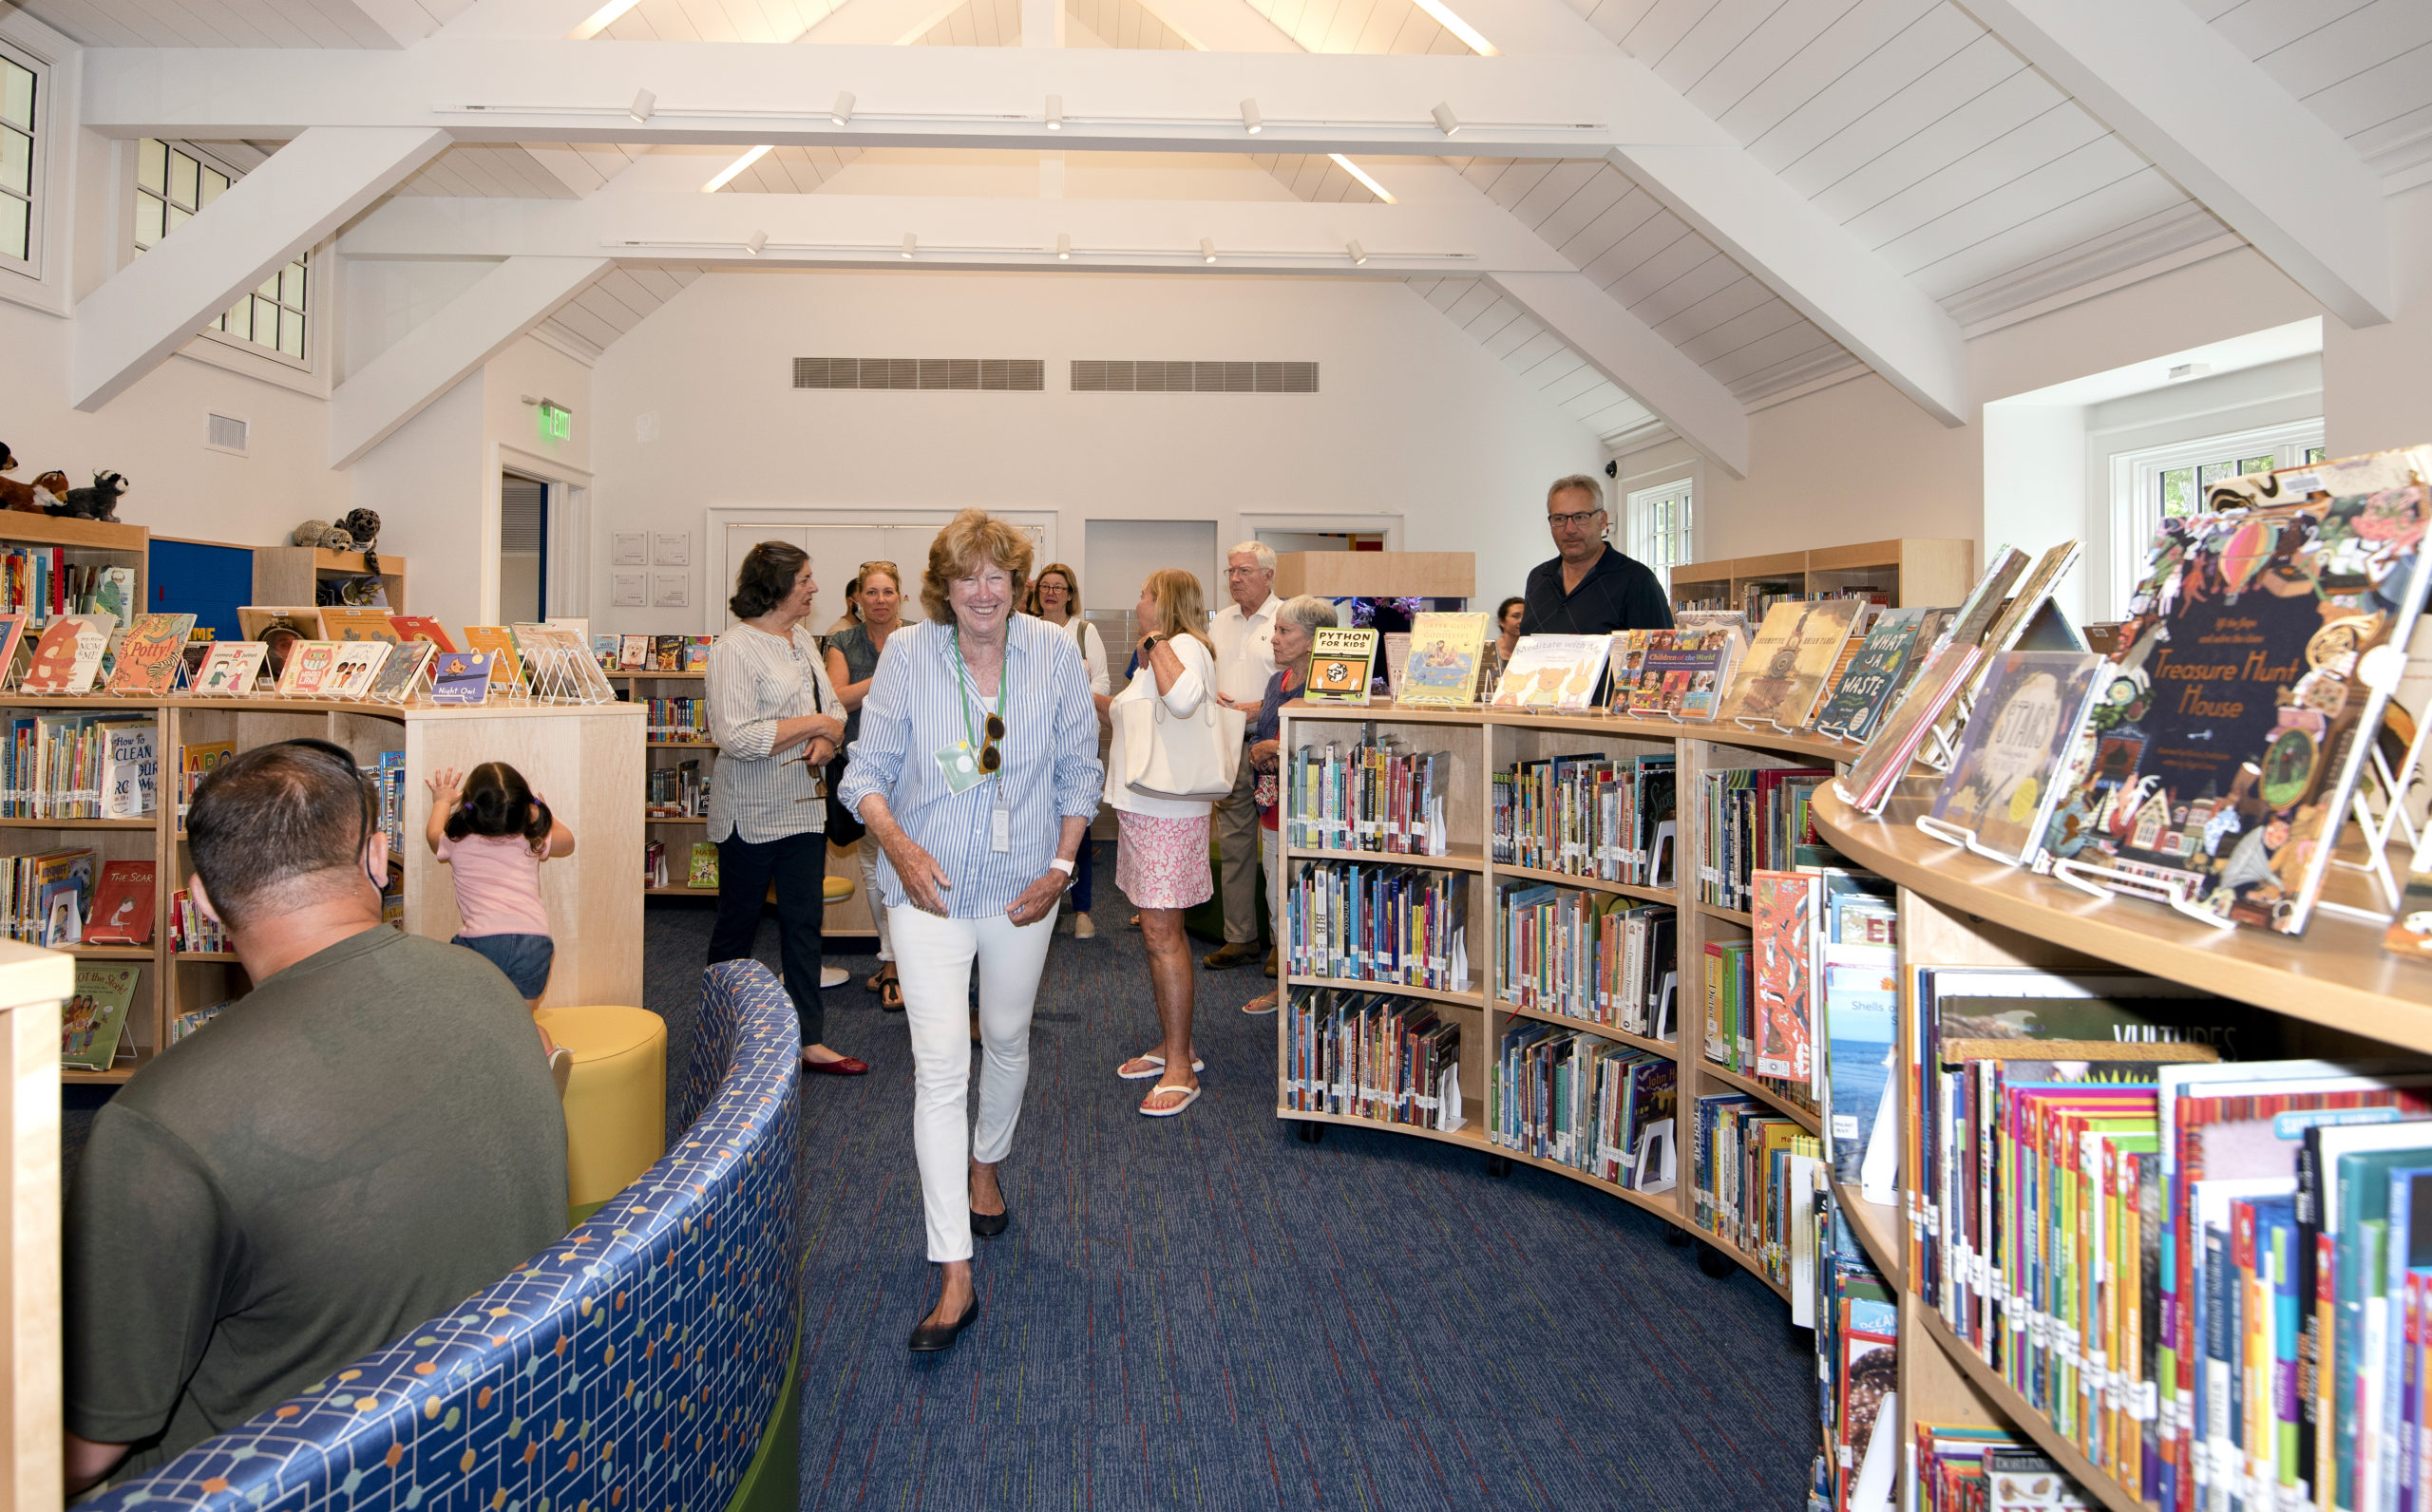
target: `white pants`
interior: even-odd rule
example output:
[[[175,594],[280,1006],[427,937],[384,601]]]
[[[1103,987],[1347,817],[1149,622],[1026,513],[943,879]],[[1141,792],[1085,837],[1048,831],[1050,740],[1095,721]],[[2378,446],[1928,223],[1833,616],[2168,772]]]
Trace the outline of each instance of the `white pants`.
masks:
[[[864,882],[864,893],[879,936],[878,959],[883,962],[894,961],[889,909],[880,900],[879,869],[880,847],[874,837],[865,835],[856,846]]]
[[[1009,1152],[1028,1075],[1032,1011],[1056,914],[1019,927],[1001,915],[983,919],[942,919],[908,905],[889,910],[894,936],[904,942],[897,960],[915,1064],[914,1143],[922,1188],[930,1261],[968,1260],[973,1253],[966,1161],[996,1163]],[[976,958],[979,973],[979,1019],[983,1049],[976,1132],[966,1126],[971,1046],[968,1031],[968,986]]]

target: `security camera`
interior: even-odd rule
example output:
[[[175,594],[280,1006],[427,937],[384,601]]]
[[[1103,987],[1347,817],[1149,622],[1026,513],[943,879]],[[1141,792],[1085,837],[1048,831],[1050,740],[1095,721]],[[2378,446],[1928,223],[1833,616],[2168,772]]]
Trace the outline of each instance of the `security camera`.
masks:
[[[1607,460],[1604,469],[1606,476],[1609,479],[1618,478],[1618,463],[1617,460]]]

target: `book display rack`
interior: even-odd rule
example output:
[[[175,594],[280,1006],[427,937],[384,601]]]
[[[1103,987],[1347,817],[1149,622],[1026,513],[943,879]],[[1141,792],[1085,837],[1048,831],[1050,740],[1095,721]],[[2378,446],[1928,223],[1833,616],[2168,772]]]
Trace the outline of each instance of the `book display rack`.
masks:
[[[431,802],[424,781],[438,770],[497,760],[514,764],[572,827],[580,840],[575,855],[542,869],[541,883],[558,949],[547,1004],[636,1002],[641,989],[641,901],[630,885],[631,859],[641,850],[642,709],[625,704],[389,705],[266,697],[55,697],[0,694],[0,718],[48,712],[149,713],[158,731],[155,812],[139,819],[0,819],[0,860],[89,846],[96,882],[111,860],[153,861],[152,923],[142,945],[62,945],[61,953],[81,959],[123,961],[140,967],[125,1035],[135,1053],[100,1071],[62,1070],[63,1081],[120,1083],[173,1041],[174,1022],[241,995],[247,985],[232,953],[177,949],[171,910],[191,871],[182,824],[182,747],[222,745],[237,751],[300,736],[326,739],[352,752],[360,767],[377,767],[384,753],[402,753],[401,803],[391,849],[402,865],[404,929],[445,940],[460,926],[450,879],[423,839]]]

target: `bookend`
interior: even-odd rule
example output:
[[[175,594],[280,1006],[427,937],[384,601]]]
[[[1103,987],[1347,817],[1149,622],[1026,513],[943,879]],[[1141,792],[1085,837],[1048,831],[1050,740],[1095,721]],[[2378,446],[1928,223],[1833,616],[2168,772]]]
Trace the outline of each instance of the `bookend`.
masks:
[[[1981,843],[1974,831],[1928,814],[1919,814],[1912,820],[1915,827],[1929,837],[1941,842],[1964,849],[2005,866],[2022,865],[2022,860],[1998,853]]]
[[[2117,868],[2100,866],[2072,859],[2055,859],[2050,875],[2083,893],[2107,900],[2122,895],[2163,903],[2178,913],[2224,932],[2238,927],[2232,920],[2208,912],[2189,901],[2183,886],[2173,884],[2166,887],[2141,876]]]
[[[13,691],[21,687],[23,678],[31,669],[33,637],[21,634],[4,666],[0,666],[0,690]]]
[[[2421,720],[2395,772],[2377,740],[2352,799],[2353,820],[2366,840],[2366,860],[2349,860],[2334,855],[2329,864],[2336,869],[2366,872],[2376,885],[2383,907],[2377,912],[2317,898],[2315,907],[2378,924],[2398,911],[2404,887],[2393,872],[2388,853],[2403,837],[2411,870],[2432,858],[2424,855],[2424,842],[2432,828],[2420,833],[2405,800],[2423,765],[2428,725]],[[2387,699],[2393,698],[2407,659],[2403,649],[2386,643],[2365,653],[2356,666],[2356,681]]]
[[[1753,719],[1743,716],[1736,716],[1733,723],[1742,728],[1760,731],[1769,730],[1788,736],[1797,736],[1805,732],[1796,728],[1785,726],[1771,718]]]

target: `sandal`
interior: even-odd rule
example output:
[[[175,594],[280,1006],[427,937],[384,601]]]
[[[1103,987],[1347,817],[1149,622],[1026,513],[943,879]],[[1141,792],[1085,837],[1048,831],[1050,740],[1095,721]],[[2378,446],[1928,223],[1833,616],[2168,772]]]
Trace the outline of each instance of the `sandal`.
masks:
[[[879,989],[881,995],[881,1010],[886,1012],[901,1012],[904,1011],[904,1001],[900,979],[896,974],[893,964],[889,962],[882,976]]]
[[[1177,1115],[1197,1101],[1203,1091],[1199,1086],[1184,1087],[1161,1084],[1155,1087],[1140,1106],[1138,1110],[1144,1117],[1164,1118]],[[1168,1094],[1181,1094],[1181,1100],[1168,1106],[1153,1106],[1157,1099]]]
[[[1277,1011],[1279,1005],[1279,994],[1274,992],[1269,992],[1243,1005],[1241,1011],[1246,1014],[1257,1015],[1272,1014]]]
[[[1120,1079],[1136,1081],[1160,1076],[1168,1064],[1162,1054],[1151,1052],[1136,1056],[1119,1065],[1116,1073]],[[1194,1056],[1191,1070],[1197,1074],[1205,1070],[1205,1059]],[[1145,1069],[1130,1069],[1134,1066],[1145,1067]]]

